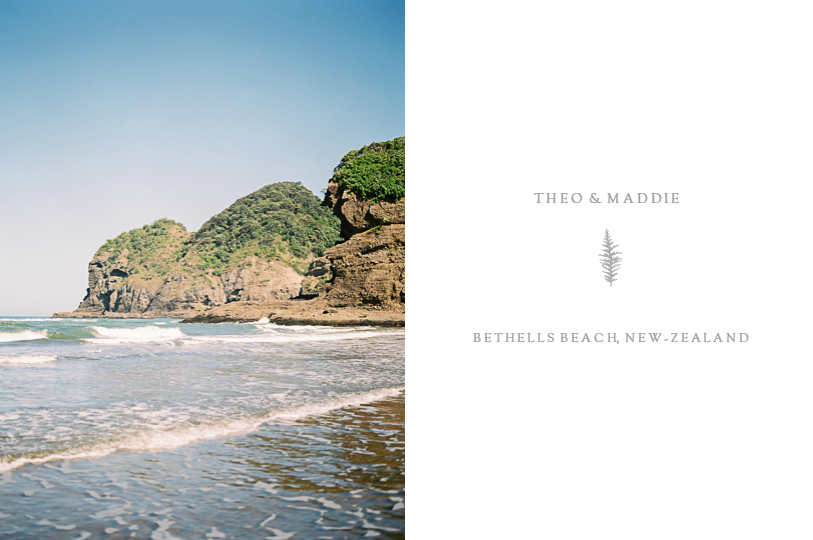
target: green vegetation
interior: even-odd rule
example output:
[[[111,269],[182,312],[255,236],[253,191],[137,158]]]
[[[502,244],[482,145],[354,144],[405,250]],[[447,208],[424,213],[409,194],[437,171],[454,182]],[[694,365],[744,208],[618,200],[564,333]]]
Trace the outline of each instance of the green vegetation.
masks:
[[[170,232],[176,228],[187,231],[183,225],[172,220],[162,218],[149,225],[123,233],[111,240],[107,240],[96,253],[96,255],[109,251],[113,257],[117,257],[125,248],[131,252],[130,259],[133,260],[133,255],[138,253],[140,257],[147,257],[155,255],[159,249],[169,244],[172,239]]]
[[[334,170],[333,181],[337,183],[340,187],[344,187],[362,199],[377,201],[385,200],[395,202],[405,197],[405,137],[400,137],[391,141],[383,142],[376,142],[346,154]]]
[[[189,235],[183,225],[172,220],[162,218],[149,225],[123,233],[113,239],[107,241],[96,253],[96,257],[107,252],[112,260],[123,256],[126,257],[129,274],[139,274],[142,279],[149,279],[166,275],[175,261],[175,254],[182,243]]]
[[[198,283],[211,284],[207,276],[219,276],[228,268],[246,267],[250,265],[249,257],[254,256],[264,260],[280,260],[301,274],[307,273],[308,259],[321,256],[339,240],[339,221],[328,208],[321,206],[320,199],[297,181],[269,185],[237,201],[228,208],[205,223],[197,233],[189,234],[183,225],[168,219],[160,219],[149,225],[123,233],[103,245],[95,255],[118,261],[118,268],[126,267],[126,272],[114,270],[112,277],[136,276],[145,280],[163,277],[174,271],[183,271]]]
[[[198,255],[197,266],[200,270],[220,271],[252,255],[268,260],[285,260],[296,270],[302,273],[301,268],[292,258],[306,259],[312,256],[320,257],[339,240],[339,221],[328,208],[321,206],[321,201],[312,193],[298,182],[283,182],[269,185],[237,201],[224,211],[208,220],[180,251],[179,258],[189,254]]]

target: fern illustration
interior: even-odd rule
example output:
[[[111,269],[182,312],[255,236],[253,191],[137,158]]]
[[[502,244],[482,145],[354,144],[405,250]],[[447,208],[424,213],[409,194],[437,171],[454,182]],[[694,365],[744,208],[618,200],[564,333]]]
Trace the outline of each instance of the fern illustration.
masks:
[[[613,241],[609,235],[609,231],[605,229],[604,241],[602,247],[603,251],[599,256],[605,279],[610,285],[612,288],[612,283],[617,280],[617,273],[622,259],[618,256],[622,253],[615,250],[618,246],[613,244]]]

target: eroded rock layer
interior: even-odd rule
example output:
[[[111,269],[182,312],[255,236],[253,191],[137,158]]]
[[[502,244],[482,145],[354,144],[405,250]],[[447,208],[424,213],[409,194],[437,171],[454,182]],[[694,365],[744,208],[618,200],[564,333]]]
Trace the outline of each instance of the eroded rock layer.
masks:
[[[384,309],[403,309],[405,302],[405,225],[389,225],[354,235],[348,240],[328,250],[326,256],[330,261],[333,274],[333,281],[326,285],[324,292],[324,302],[331,307],[349,307],[372,306]]]
[[[341,222],[341,234],[343,238],[348,239],[354,235],[366,231],[375,226],[398,224],[405,224],[405,201],[395,202],[380,201],[376,202],[361,199],[355,194],[331,181],[328,185],[324,205],[330,207]]]

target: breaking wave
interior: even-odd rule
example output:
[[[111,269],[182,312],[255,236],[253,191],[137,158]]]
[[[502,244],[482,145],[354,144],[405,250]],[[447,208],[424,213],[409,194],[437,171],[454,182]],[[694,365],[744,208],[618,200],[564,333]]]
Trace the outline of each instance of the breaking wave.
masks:
[[[99,344],[142,343],[172,341],[186,337],[186,336],[179,328],[160,328],[153,325],[143,327],[124,329],[126,328],[109,328],[98,326],[91,326],[89,329],[96,338],[84,338],[83,341]]]
[[[28,341],[33,340],[46,339],[48,338],[48,334],[46,330],[37,331],[27,330],[19,332],[4,332],[0,333],[0,342]]]

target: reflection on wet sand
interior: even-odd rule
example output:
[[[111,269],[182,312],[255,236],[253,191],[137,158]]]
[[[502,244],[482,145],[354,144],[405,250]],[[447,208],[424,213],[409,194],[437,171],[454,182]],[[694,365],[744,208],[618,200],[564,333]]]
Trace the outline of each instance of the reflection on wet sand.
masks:
[[[369,405],[337,411],[317,419],[306,419],[287,425],[276,424],[273,430],[265,430],[252,436],[250,443],[241,441],[233,445],[254,444],[261,440],[265,453],[277,453],[283,456],[270,463],[252,463],[258,470],[279,477],[281,488],[293,491],[322,490],[341,494],[352,489],[367,488],[379,490],[404,489],[404,395],[397,398]],[[323,475],[325,464],[330,463],[334,469],[328,484],[317,484],[299,474],[293,475],[294,465],[301,469],[310,463],[315,463],[314,473],[321,471]]]
[[[121,452],[99,459],[56,462],[38,466],[27,466],[0,476],[0,490],[4,504],[0,513],[0,537],[23,538],[246,538],[342,539],[363,537],[404,538],[405,431],[404,426],[404,393],[397,397],[363,406],[346,408],[288,423],[271,423],[248,435],[205,441],[170,451],[151,453]]]

